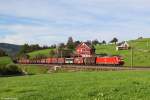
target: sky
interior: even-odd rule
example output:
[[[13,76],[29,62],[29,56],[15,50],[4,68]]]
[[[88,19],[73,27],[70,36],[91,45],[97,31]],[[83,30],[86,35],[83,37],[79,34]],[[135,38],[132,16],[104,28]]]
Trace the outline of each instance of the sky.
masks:
[[[150,5],[150,0],[0,0],[0,42],[16,44],[22,44],[26,43],[33,44],[48,45],[55,44],[67,41],[68,37],[72,36],[74,40],[78,40],[82,41],[98,39],[100,41],[104,40],[109,41],[114,37],[117,37],[121,41],[134,39],[140,37],[140,36],[145,37],[150,37],[150,8],[149,3]]]

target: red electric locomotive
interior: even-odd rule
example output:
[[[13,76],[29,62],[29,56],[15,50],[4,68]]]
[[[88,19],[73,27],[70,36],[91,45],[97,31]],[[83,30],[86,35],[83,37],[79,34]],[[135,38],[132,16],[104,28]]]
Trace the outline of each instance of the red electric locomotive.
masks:
[[[121,58],[123,57],[115,56],[106,56],[104,57],[97,57],[96,60],[96,64],[105,65],[123,65],[124,63],[123,59]]]

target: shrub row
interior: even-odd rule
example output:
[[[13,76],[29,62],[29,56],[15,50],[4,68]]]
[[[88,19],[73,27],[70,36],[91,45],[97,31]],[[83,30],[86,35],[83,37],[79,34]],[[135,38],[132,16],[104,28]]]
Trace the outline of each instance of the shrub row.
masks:
[[[0,65],[0,75],[19,75],[23,74],[23,73],[22,69],[17,66],[18,65],[13,64],[10,64],[6,65]]]

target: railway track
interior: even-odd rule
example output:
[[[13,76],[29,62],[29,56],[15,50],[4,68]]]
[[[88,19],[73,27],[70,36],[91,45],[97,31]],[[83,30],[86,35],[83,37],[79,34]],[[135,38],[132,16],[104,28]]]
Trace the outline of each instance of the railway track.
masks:
[[[150,70],[150,67],[141,67],[143,66],[139,67],[134,67],[132,68],[127,66],[125,67],[116,66],[118,67],[110,66],[76,66],[70,65],[72,66],[68,65],[63,65],[62,68],[70,70],[72,69],[73,71],[73,69],[78,70],[98,70],[111,71],[124,70]]]
[[[150,67],[146,66],[137,66],[139,67],[135,66],[131,68],[130,66],[107,66],[93,65],[85,65],[87,66],[83,65],[69,65],[55,64],[21,64],[24,65],[32,65],[45,66],[50,68],[51,69],[55,66],[59,66],[62,68],[60,69],[69,70],[89,70],[93,71],[91,70],[95,71],[94,70],[98,71],[102,70],[106,71],[110,71],[125,70],[150,70]]]

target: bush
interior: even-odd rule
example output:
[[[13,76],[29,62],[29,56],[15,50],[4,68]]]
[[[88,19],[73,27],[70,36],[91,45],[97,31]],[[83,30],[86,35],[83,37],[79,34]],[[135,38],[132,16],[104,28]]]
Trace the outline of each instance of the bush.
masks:
[[[23,74],[22,69],[21,71],[21,67],[20,69],[17,65],[13,64],[7,64],[9,65],[4,65],[0,66],[0,75],[19,75]]]

